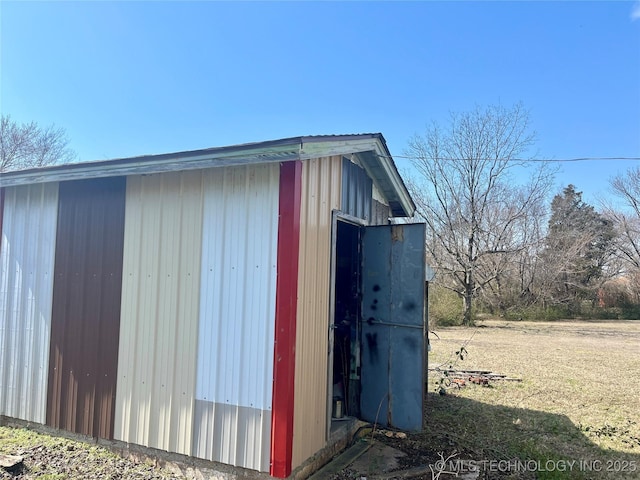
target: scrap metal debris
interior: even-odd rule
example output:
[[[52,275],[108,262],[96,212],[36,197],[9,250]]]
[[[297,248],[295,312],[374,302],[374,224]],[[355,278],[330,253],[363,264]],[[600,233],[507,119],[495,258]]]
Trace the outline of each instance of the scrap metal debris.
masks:
[[[11,470],[22,464],[23,460],[24,460],[22,456],[18,456],[10,455],[0,454],[0,467],[6,470]]]
[[[376,433],[383,435],[389,438],[394,438],[405,439],[407,438],[407,434],[403,432],[398,431],[394,431],[382,429],[377,429]]]
[[[503,374],[495,373],[489,370],[473,370],[445,369],[438,367],[428,369],[434,371],[449,378],[451,383],[451,386],[459,388],[464,387],[468,383],[484,386],[490,386],[490,382],[495,381],[514,381],[519,382],[523,379],[508,376]]]

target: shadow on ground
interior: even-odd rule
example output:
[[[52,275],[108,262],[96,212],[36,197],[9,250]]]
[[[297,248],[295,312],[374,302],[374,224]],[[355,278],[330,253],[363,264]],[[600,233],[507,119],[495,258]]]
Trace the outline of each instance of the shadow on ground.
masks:
[[[441,459],[451,457],[445,464],[448,470],[466,478],[476,478],[484,480],[529,479],[640,479],[640,439],[636,435],[633,420],[629,419],[629,429],[620,428],[600,432],[586,431],[577,426],[567,416],[527,409],[491,405],[450,394],[446,395],[428,394],[426,404],[426,427],[423,432],[409,435],[405,438],[390,437],[388,431],[375,429],[363,436],[371,442],[382,443],[405,454],[393,458],[392,474],[385,472],[385,457],[377,454],[378,450],[371,448],[339,473],[326,478],[340,479],[368,477],[367,480],[401,478],[432,479],[442,466]],[[589,438],[594,435],[609,435],[631,452],[602,449]],[[441,479],[455,477],[442,474]]]

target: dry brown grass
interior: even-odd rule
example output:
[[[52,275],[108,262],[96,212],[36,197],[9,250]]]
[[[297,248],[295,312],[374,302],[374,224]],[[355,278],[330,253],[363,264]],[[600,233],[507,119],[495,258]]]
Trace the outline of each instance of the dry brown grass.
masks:
[[[429,355],[429,367],[451,365],[455,368],[485,370],[520,378],[522,382],[494,381],[489,388],[473,385],[448,390],[447,396],[430,393],[427,404],[427,428],[422,437],[425,444],[449,454],[453,448],[476,460],[503,460],[512,459],[544,461],[551,460],[551,471],[488,472],[484,478],[640,478],[640,321],[582,321],[526,322],[482,321],[477,328],[448,327],[436,330],[438,338],[430,334],[432,351]],[[468,354],[463,361],[457,361],[454,353],[465,341]],[[435,392],[438,374],[430,370],[429,391]],[[572,468],[559,472],[558,461],[576,461]]]

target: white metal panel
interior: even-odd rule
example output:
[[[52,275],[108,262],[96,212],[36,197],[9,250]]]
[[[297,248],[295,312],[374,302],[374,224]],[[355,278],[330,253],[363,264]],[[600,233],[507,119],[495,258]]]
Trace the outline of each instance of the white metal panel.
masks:
[[[188,455],[191,451],[195,386],[202,223],[202,171],[128,177],[127,182],[122,306],[115,424],[115,439]]]
[[[272,412],[268,410],[261,410],[227,404],[207,402],[196,400],[195,410],[194,439],[193,456],[260,471],[268,472],[270,465],[270,440]]]
[[[199,335],[196,398],[201,408],[196,408],[194,454],[199,457],[268,472],[270,442],[275,316],[279,179],[279,165],[269,164],[258,166],[233,167],[209,170],[205,174]]]
[[[47,384],[55,251],[57,219],[58,183],[45,183],[36,185],[6,188],[0,254],[0,414],[38,423],[46,423]]]

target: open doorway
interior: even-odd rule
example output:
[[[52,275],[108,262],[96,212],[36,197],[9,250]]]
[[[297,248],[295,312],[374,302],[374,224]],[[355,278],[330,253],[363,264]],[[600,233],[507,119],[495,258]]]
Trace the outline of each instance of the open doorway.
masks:
[[[339,219],[336,223],[336,234],[334,300],[334,322],[333,363],[332,418],[340,418],[345,416],[354,417],[360,417],[360,339],[361,297],[361,230],[359,226]]]
[[[350,218],[336,215],[334,219],[333,294],[333,310],[329,362],[329,432],[331,436],[340,426],[339,418],[356,418],[383,426],[389,426],[409,431],[419,431],[423,428],[426,342],[425,309],[425,224],[408,224],[365,226]]]

